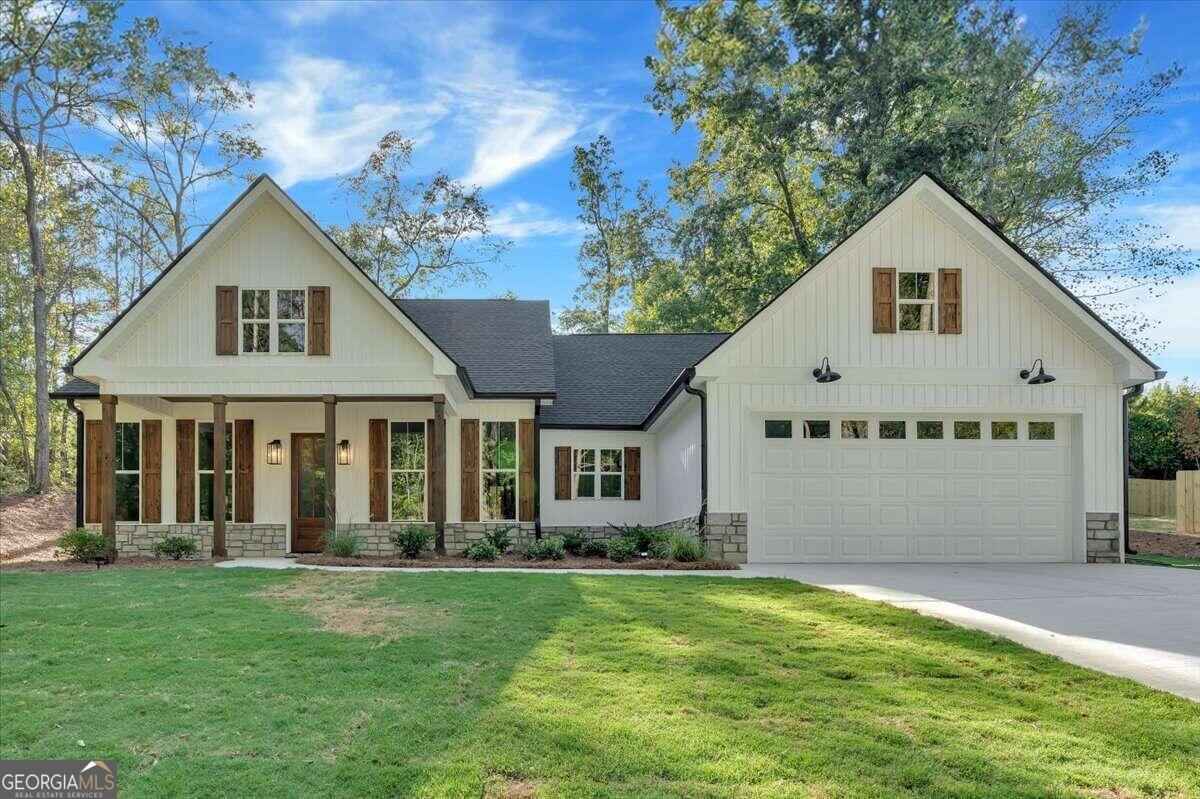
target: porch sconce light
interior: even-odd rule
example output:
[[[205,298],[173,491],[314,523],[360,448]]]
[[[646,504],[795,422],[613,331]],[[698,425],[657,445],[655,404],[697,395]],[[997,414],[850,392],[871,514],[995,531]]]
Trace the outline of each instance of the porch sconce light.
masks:
[[[821,366],[812,370],[812,374],[817,383],[821,384],[834,382],[841,379],[841,375],[830,368],[828,356],[823,359]]]
[[[341,466],[350,465],[352,462],[352,449],[350,443],[346,438],[337,443],[337,464]]]
[[[271,440],[267,445],[267,449],[266,460],[269,465],[278,465],[282,464],[283,456],[283,448],[280,439]]]
[[[1021,378],[1027,380],[1029,385],[1039,385],[1053,382],[1057,379],[1052,375],[1046,373],[1043,367],[1042,358],[1037,358],[1028,370],[1021,370],[1019,374]],[[1033,371],[1034,367],[1037,367],[1036,375]]]

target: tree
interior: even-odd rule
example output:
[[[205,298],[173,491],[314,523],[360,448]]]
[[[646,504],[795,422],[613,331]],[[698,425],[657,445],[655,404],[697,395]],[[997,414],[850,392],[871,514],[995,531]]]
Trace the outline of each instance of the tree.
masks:
[[[1176,471],[1200,469],[1200,392],[1184,380],[1178,385],[1158,384],[1130,404],[1129,419],[1130,451],[1130,470],[1132,476],[1173,479]]]
[[[413,142],[394,130],[384,135],[359,172],[341,179],[342,196],[356,207],[362,217],[345,227],[333,226],[329,232],[350,257],[392,297],[407,296],[420,291],[436,293],[453,286],[471,282],[482,283],[488,266],[497,263],[511,244],[490,234],[489,222],[490,210],[478,187],[469,188],[438,170],[429,180],[408,180],[405,174],[411,165]]]

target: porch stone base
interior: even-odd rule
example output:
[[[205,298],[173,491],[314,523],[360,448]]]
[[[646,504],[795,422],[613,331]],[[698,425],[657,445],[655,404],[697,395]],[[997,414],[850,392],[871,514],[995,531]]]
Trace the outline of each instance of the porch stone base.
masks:
[[[1086,558],[1088,563],[1119,563],[1121,559],[1120,542],[1119,513],[1099,513],[1087,512],[1086,517],[1086,543],[1087,547]]]
[[[168,536],[177,536],[191,538],[197,542],[199,548],[198,557],[210,557],[212,550],[212,524],[144,524],[118,523],[116,527],[116,543],[119,556],[134,557],[154,557],[153,547],[155,543]],[[226,547],[229,557],[282,557],[287,551],[287,526],[282,524],[226,523]]]
[[[483,539],[485,532],[505,527],[510,528],[510,536],[512,543],[512,551],[520,551],[536,538],[535,526],[534,522],[467,522],[463,523],[445,523],[445,534],[447,555],[463,555],[470,545]]]
[[[706,522],[702,538],[709,557],[736,563],[746,563],[748,555],[748,513],[709,513],[706,518]]]

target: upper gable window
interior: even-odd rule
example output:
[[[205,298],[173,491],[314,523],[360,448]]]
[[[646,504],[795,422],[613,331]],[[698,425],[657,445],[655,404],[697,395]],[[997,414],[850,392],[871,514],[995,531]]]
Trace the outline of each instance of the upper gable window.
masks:
[[[304,353],[306,341],[306,291],[302,289],[242,289],[240,301],[241,325],[241,345],[243,353]]]
[[[897,272],[898,286],[898,327],[900,331],[933,332],[935,303],[933,273],[929,272]]]

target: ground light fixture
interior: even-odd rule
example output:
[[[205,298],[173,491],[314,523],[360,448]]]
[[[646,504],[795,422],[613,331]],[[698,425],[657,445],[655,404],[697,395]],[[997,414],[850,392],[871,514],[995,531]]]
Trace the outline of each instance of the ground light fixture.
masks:
[[[266,456],[267,463],[271,465],[278,465],[282,464],[283,454],[282,442],[278,439],[270,441],[267,445]]]
[[[1019,376],[1023,379],[1027,381],[1029,385],[1040,385],[1054,382],[1056,379],[1053,375],[1046,373],[1043,367],[1042,359],[1038,358],[1033,363],[1029,369],[1020,371]],[[1035,374],[1034,367],[1038,368]]]
[[[351,445],[348,439],[343,439],[337,443],[337,464],[343,466],[352,464],[352,450]]]
[[[841,375],[830,368],[828,356],[823,359],[821,366],[812,370],[812,374],[817,383],[830,383],[841,379]]]

